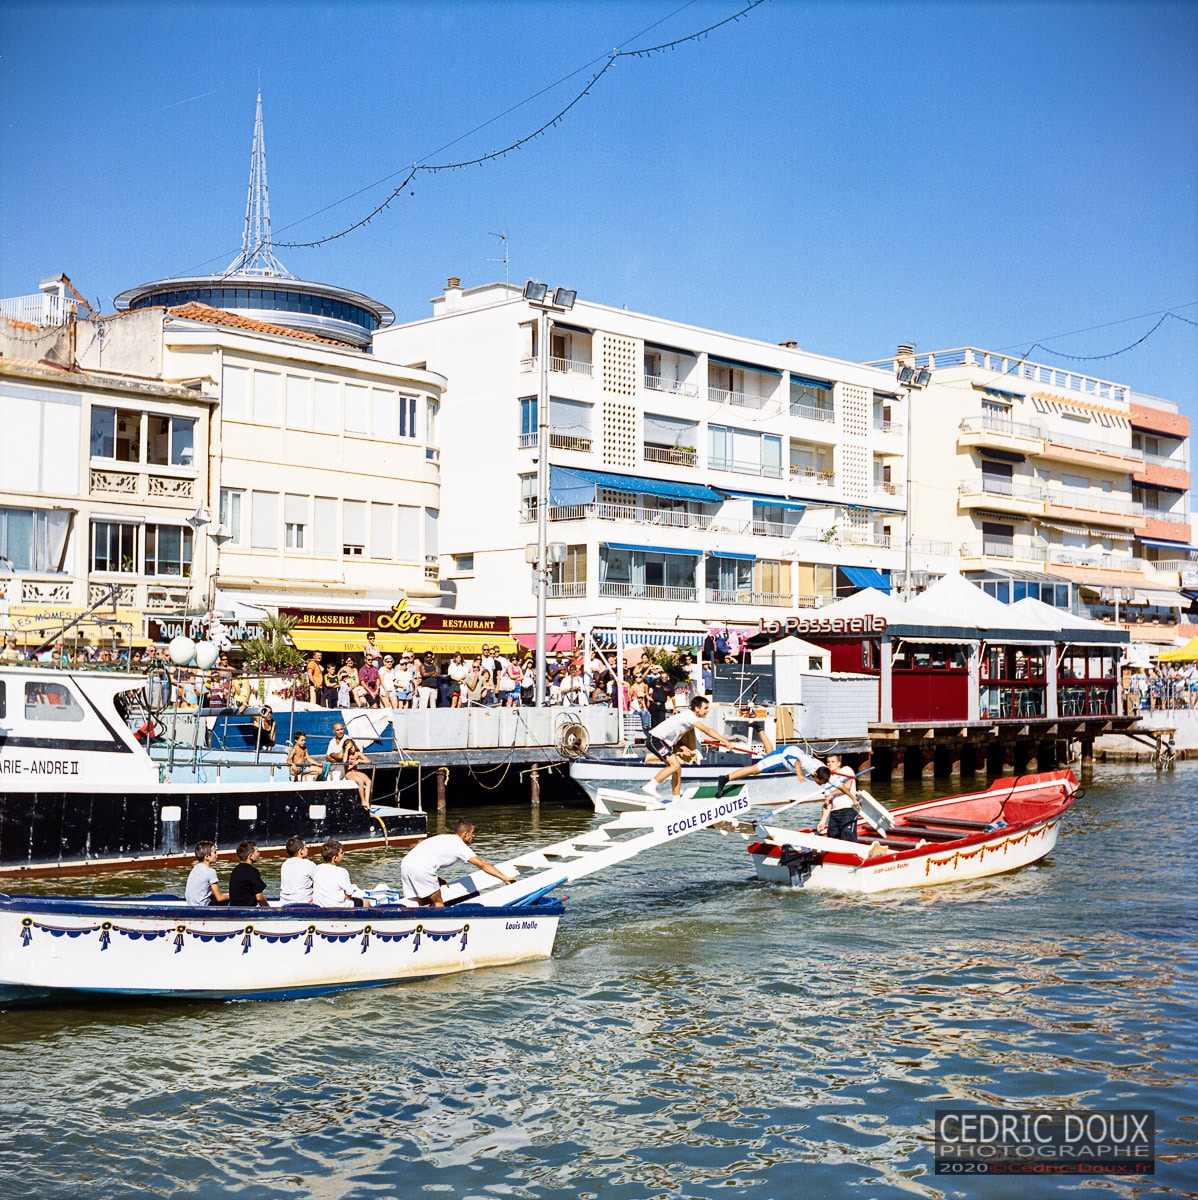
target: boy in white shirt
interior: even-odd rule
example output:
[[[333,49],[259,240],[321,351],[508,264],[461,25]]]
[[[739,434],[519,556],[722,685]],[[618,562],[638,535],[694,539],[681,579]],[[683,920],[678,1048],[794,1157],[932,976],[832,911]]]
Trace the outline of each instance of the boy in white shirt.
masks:
[[[682,758],[675,748],[687,732],[692,728],[732,750],[737,748],[719,733],[701,722],[708,712],[709,703],[706,697],[698,696],[692,699],[688,708],[674,713],[645,734],[646,750],[666,764],[651,781],[643,785],[642,790],[651,797],[658,797],[658,788],[667,777],[671,778],[672,797],[680,796]]]
[[[282,865],[280,873],[280,906],[297,905],[309,905],[313,903],[313,885],[315,866],[308,858],[308,847],[303,838],[291,837],[286,844],[287,859]]]
[[[343,855],[343,847],[338,839],[330,839],[321,846],[322,862],[315,867],[313,878],[313,896],[312,903],[320,907],[339,908],[362,907],[367,903],[365,893],[353,884],[347,870],[340,865]]]

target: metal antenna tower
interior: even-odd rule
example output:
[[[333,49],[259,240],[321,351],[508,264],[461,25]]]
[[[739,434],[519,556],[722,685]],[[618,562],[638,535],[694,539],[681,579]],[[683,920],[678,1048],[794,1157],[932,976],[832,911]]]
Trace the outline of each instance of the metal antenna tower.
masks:
[[[257,97],[251,168],[241,252],[227,269],[226,274],[256,275],[295,278],[275,257],[272,246],[261,94],[260,86]]]
[[[503,244],[503,258],[489,258],[485,261],[492,262],[502,262],[505,267],[505,285],[509,283],[509,238],[506,232],[493,232],[488,234],[501,240]]]

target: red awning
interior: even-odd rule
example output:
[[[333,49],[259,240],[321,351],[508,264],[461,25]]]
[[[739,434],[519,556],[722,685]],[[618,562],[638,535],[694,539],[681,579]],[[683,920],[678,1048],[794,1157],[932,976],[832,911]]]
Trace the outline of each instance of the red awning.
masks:
[[[546,637],[546,647],[548,653],[563,653],[573,651],[575,644],[575,635],[571,632],[547,632]],[[513,634],[515,641],[526,650],[535,651],[536,637],[535,632]]]

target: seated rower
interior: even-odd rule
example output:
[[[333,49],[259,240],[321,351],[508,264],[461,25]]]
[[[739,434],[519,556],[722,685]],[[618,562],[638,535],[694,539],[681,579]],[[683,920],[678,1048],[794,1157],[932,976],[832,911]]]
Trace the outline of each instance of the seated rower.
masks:
[[[265,894],[265,882],[256,866],[260,853],[256,843],[248,840],[243,840],[237,847],[238,863],[231,872],[229,890],[229,905],[238,907],[269,906]]]
[[[336,839],[329,839],[321,847],[322,862],[315,867],[313,878],[313,890],[312,903],[321,907],[335,907],[339,908],[362,907],[368,903],[365,893],[352,883],[348,871],[340,865],[344,854],[341,842]]]
[[[192,868],[187,881],[185,892],[186,903],[190,907],[199,907],[227,903],[229,898],[220,888],[217,874],[213,866],[217,857],[214,843],[210,841],[199,841],[195,847],[196,864]]]
[[[756,762],[737,769],[718,779],[716,798],[722,797],[728,784],[737,780],[777,770],[793,769],[799,781],[805,782],[809,775],[817,783],[827,786],[831,773],[827,766],[797,746],[789,745],[776,748],[764,730],[760,730],[759,735],[766,752]]]
[[[315,865],[309,860],[307,843],[301,837],[293,836],[286,843],[287,860],[283,864],[280,871],[280,906],[299,905],[309,905],[313,903],[313,886]]]

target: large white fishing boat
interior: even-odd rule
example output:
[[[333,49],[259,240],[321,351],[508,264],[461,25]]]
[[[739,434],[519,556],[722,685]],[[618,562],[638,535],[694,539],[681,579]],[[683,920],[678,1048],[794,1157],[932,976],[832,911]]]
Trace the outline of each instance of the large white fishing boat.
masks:
[[[0,664],[0,874],[53,872],[188,861],[197,840],[211,840],[227,854],[243,839],[256,841],[264,853],[281,851],[288,837],[298,835],[315,842],[334,836],[350,847],[414,842],[426,834],[425,813],[397,808],[363,809],[355,786],[344,782],[172,783],[129,728],[132,700],[146,683],[143,676],[116,671],[62,669],[40,665]]]

